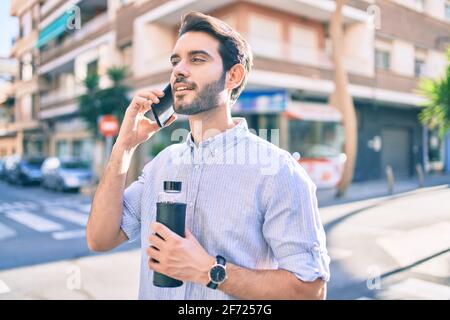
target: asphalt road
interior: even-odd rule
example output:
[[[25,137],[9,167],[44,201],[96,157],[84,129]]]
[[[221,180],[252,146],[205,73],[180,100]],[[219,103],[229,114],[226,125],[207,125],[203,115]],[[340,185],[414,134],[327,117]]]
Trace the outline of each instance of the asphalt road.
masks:
[[[91,201],[90,197],[75,193],[60,193],[43,189],[38,186],[23,186],[10,185],[0,180],[0,270],[61,260],[72,259],[92,255],[87,246],[85,238],[85,228],[89,214]],[[138,247],[138,241],[118,247],[113,252],[127,250]]]

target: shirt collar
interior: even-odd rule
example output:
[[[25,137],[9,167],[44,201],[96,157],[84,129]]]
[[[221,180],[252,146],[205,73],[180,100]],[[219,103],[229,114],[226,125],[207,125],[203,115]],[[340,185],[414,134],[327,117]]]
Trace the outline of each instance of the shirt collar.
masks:
[[[236,125],[233,127],[224,131],[205,140],[200,143],[198,147],[195,144],[192,138],[192,132],[189,132],[188,137],[187,135],[186,143],[190,150],[201,148],[207,148],[213,150],[219,148],[225,147],[226,150],[233,145],[239,138],[243,136],[248,132],[248,128],[247,123],[245,118],[237,117],[233,117],[232,120]]]

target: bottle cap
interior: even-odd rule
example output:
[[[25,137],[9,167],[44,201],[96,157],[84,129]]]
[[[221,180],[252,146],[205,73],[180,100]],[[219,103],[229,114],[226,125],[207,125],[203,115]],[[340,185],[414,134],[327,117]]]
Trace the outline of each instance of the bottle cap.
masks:
[[[181,191],[182,182],[180,181],[164,181],[164,191]]]

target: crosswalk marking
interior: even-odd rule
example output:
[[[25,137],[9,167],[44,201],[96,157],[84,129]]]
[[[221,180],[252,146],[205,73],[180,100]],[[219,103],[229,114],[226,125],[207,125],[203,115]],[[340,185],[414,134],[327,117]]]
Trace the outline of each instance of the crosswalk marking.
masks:
[[[46,213],[55,217],[74,223],[82,226],[86,226],[88,219],[88,215],[72,210],[64,208],[52,208],[48,210],[47,209]]]
[[[17,234],[14,230],[5,225],[1,223],[0,224],[0,240],[6,239],[14,236]]]
[[[91,209],[91,205],[90,203],[88,204],[80,204],[76,206],[82,211],[82,212],[89,213]]]
[[[20,211],[8,211],[6,214],[7,217],[28,227],[36,231],[41,232],[49,232],[63,230],[64,228],[63,226],[57,223],[26,211]]]
[[[419,298],[430,300],[450,300],[450,287],[444,285],[438,284],[431,282],[413,278],[409,278],[391,286],[386,290],[390,293],[396,293],[404,295],[413,296]]]
[[[85,237],[85,230],[83,229],[79,230],[66,231],[56,232],[52,233],[52,237],[56,240],[64,240],[76,238],[80,238]]]

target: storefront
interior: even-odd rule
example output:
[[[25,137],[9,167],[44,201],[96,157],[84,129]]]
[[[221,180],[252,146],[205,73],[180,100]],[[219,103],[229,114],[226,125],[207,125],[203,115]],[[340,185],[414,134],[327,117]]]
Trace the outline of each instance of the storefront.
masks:
[[[342,153],[344,139],[342,117],[338,110],[327,104],[307,101],[294,101],[287,90],[257,90],[251,91],[245,90],[233,108],[233,116],[242,116],[246,118],[250,129],[253,129],[256,134],[285,150],[289,151],[305,169],[318,188],[328,188],[335,187],[341,178],[346,156]]]
[[[388,166],[392,168],[394,175],[397,180],[402,179],[408,179],[415,175],[415,169],[417,164],[424,165],[424,152],[423,147],[424,143],[423,132],[423,128],[418,119],[420,109],[415,106],[399,106],[384,104],[376,104],[368,102],[355,101],[355,105],[358,119],[358,149],[357,158],[354,176],[354,181],[360,181],[385,179],[385,173]]]

